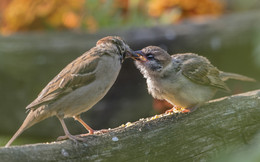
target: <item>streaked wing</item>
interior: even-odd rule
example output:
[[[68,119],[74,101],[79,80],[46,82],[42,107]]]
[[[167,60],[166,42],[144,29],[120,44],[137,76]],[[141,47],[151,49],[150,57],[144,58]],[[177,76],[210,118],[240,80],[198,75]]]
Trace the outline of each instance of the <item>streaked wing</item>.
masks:
[[[191,80],[195,82],[200,84],[213,86],[217,88],[221,89],[225,91],[230,91],[228,87],[226,85],[221,79],[219,75],[219,70],[215,67],[207,60],[203,57],[196,55],[197,57],[190,58],[186,60],[185,59],[181,68],[182,70],[182,74]]]
[[[25,108],[27,109],[31,109],[36,108],[44,104],[49,104],[55,101],[60,98],[76,89],[85,85],[89,84],[94,81],[95,77],[95,70],[98,64],[99,58],[99,52],[94,49],[96,48],[92,48],[92,49],[81,56],[79,57],[68,65],[45,87],[34,101]]]

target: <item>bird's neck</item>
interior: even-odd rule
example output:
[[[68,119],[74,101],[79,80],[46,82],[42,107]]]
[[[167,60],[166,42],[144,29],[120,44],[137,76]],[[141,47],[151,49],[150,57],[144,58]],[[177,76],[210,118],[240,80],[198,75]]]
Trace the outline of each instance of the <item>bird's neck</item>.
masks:
[[[174,70],[175,69],[174,64],[172,64],[171,62],[169,63],[163,68],[159,74],[161,75],[159,76],[163,78],[164,77],[166,77],[171,74]]]

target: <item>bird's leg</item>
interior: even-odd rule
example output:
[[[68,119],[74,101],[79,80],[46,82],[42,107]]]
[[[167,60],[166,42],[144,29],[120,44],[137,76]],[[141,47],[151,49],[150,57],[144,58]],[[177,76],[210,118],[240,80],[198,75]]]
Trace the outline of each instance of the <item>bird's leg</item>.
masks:
[[[190,108],[184,108],[174,105],[173,108],[170,109],[164,112],[167,114],[172,113],[189,113],[196,110],[195,108],[193,111],[193,106],[190,110]]]
[[[76,143],[79,141],[83,141],[85,139],[75,136],[71,135],[68,130],[63,118],[62,118],[58,116],[57,116],[60,121],[62,126],[65,133],[65,136],[61,136],[56,139],[59,140],[64,140],[68,138],[72,140]]]
[[[182,113],[183,110],[186,110],[182,108],[175,105],[174,104],[173,108],[170,109],[164,112],[167,114],[172,113]]]
[[[81,119],[80,115],[76,115],[78,116],[74,116],[74,119],[81,123],[84,127],[84,128],[88,130],[89,133],[86,134],[90,135],[94,134],[94,130],[87,124]]]
[[[192,107],[186,108],[179,107],[175,105],[172,109],[170,109],[165,112],[166,114],[173,113],[190,113],[196,110],[199,106],[200,105],[196,105]]]
[[[81,123],[84,127],[84,128],[88,130],[89,133],[79,135],[82,137],[82,136],[86,136],[94,134],[105,133],[109,131],[106,129],[99,130],[97,131],[93,129],[81,119],[80,115],[76,115],[78,116],[74,116],[74,119]]]
[[[188,108],[184,108],[179,112],[182,113],[188,113],[193,112]]]

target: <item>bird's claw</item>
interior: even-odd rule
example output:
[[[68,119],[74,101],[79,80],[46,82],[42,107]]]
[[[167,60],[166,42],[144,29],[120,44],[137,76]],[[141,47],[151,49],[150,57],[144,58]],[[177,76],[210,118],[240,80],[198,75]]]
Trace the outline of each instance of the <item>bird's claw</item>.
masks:
[[[110,132],[109,131],[109,129],[102,129],[100,130],[94,131],[94,134],[102,134]]]
[[[102,129],[100,130],[93,130],[93,132],[85,133],[87,134],[81,134],[77,136],[84,137],[90,135],[96,135],[103,134],[109,132],[109,130],[107,129]]]
[[[59,141],[63,140],[70,139],[76,143],[78,143],[78,141],[84,141],[84,138],[79,137],[81,136],[75,135],[68,135],[70,136],[66,135],[64,136],[60,136],[56,139]]]
[[[165,110],[165,114],[178,113],[189,113],[192,111],[189,109],[182,108],[175,106],[174,107],[166,111]]]

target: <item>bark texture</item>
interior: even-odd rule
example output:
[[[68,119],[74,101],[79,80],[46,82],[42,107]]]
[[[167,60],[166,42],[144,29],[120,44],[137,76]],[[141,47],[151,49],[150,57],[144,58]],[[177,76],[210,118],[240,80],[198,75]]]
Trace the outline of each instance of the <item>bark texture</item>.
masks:
[[[233,152],[246,145],[251,143],[254,137],[260,129],[260,90],[256,90],[250,92],[218,99],[214,100],[199,108],[195,112],[188,114],[174,114],[160,117],[152,120],[151,118],[146,119],[142,119],[125,127],[122,126],[111,130],[109,133],[99,135],[87,136],[85,142],[77,144],[69,140],[58,142],[47,143],[28,145],[5,148],[0,148],[0,153],[1,161],[80,161],[84,160],[95,161],[146,161],[156,161],[160,160],[167,161],[207,161],[213,159],[223,152],[228,153]]]

